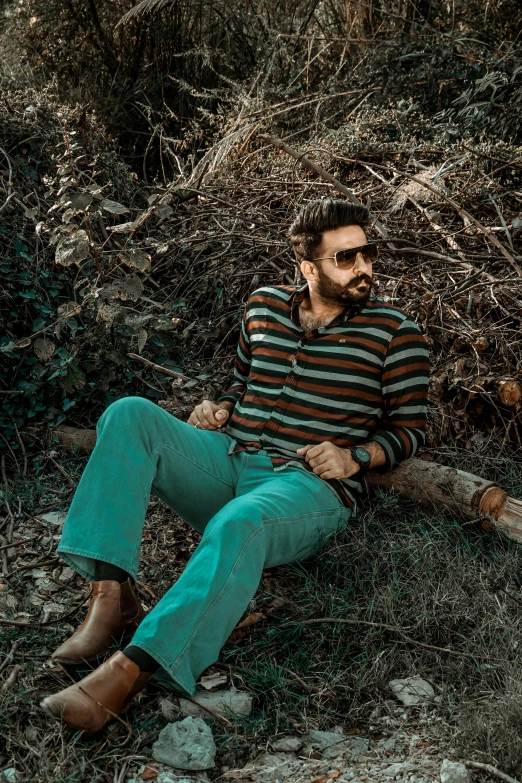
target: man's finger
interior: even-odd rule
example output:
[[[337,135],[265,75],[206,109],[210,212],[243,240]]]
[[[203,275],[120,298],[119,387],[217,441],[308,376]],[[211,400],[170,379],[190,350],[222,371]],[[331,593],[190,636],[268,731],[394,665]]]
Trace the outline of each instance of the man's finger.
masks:
[[[313,448],[313,445],[309,444],[296,450],[296,452],[297,454],[306,455],[309,450]]]
[[[207,421],[215,426],[219,423],[219,420],[216,420],[214,412],[214,404],[207,400],[205,400],[201,405],[201,414]]]
[[[326,463],[330,461],[330,455],[324,453],[320,453],[320,454],[309,459],[308,460],[311,467],[315,467]]]
[[[320,474],[321,478],[325,480],[336,479],[341,477],[337,470],[333,469],[329,469]]]
[[[313,446],[308,452],[306,456],[307,461],[316,458],[325,453],[328,454],[328,444],[324,443]]]
[[[322,462],[317,464],[313,469],[314,473],[318,475],[322,475],[323,473],[336,467],[330,460],[325,460]]]

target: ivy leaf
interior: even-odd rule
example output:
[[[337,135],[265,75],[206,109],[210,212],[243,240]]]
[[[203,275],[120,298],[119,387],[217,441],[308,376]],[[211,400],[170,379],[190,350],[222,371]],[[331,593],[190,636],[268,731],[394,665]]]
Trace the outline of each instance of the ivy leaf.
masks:
[[[56,248],[55,257],[56,263],[66,266],[79,263],[89,257],[89,239],[87,233],[82,229],[70,233],[70,235],[60,240]]]

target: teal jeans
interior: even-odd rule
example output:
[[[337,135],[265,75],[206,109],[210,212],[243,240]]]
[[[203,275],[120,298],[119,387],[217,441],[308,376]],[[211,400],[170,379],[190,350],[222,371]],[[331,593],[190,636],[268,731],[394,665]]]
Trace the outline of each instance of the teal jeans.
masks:
[[[145,398],[128,397],[111,404],[98,421],[96,446],[83,473],[67,515],[58,549],[60,557],[88,580],[94,580],[94,560],[115,564],[137,579],[143,525],[151,492],[165,502],[177,515],[203,535],[181,576],[142,621],[131,642],[151,655],[162,667],[155,678],[193,695],[198,676],[218,658],[220,650],[254,596],[264,568],[297,561],[312,555],[328,538],[348,521],[350,513],[324,481],[296,465],[276,473],[266,452],[228,454],[232,439],[224,433],[198,429],[176,418]]]

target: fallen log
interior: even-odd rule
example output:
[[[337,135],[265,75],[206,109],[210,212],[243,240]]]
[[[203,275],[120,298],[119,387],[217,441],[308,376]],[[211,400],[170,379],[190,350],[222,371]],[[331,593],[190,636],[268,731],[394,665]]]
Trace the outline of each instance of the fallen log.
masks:
[[[477,520],[486,531],[493,528],[511,539],[522,543],[522,501],[508,496],[506,492],[492,482],[470,473],[429,461],[414,458],[405,461],[391,472],[383,474],[372,471],[367,476],[368,486],[389,490],[399,495],[409,497],[424,505],[443,505],[460,513],[465,520]]]
[[[69,453],[88,453],[93,450],[96,442],[96,430],[90,429],[77,428],[64,425],[60,425],[51,431],[51,436],[58,439],[61,446]]]
[[[506,492],[492,482],[470,473],[429,461],[414,458],[405,461],[392,471],[384,474],[371,470],[366,477],[369,487],[388,490],[402,496],[411,498],[423,505],[443,505],[456,511],[466,520],[476,521],[486,530],[494,529],[512,540],[522,543],[522,501],[508,496]],[[52,432],[66,451],[86,452],[93,449],[96,441],[96,430],[60,426]]]

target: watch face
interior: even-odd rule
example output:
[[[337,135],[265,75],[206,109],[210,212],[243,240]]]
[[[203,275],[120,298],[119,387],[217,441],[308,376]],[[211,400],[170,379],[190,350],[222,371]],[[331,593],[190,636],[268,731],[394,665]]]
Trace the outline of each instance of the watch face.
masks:
[[[371,454],[365,449],[359,447],[355,449],[355,456],[356,458],[362,466],[367,467],[371,464]]]

